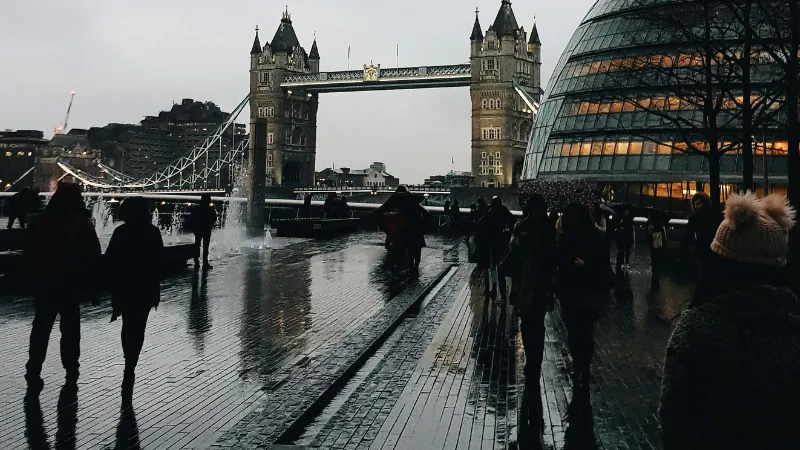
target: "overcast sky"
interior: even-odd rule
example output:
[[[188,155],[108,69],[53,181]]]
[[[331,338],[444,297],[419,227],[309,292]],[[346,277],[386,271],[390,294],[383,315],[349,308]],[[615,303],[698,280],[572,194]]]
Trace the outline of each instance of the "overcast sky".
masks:
[[[262,41],[272,39],[286,2],[270,0],[148,0],[126,1],[90,0],[0,0],[0,129],[42,129],[48,137],[64,117],[71,89],[77,91],[69,126],[81,129],[113,122],[135,123],[186,98],[215,102],[228,112],[248,94],[249,54],[256,24],[260,27]],[[470,110],[468,88],[333,94],[321,95],[318,122],[317,170],[332,165],[365,168],[373,161],[385,161],[388,171],[408,183],[420,183],[426,176],[448,172],[454,157],[456,170],[470,170]],[[395,66],[395,47],[400,44],[400,66],[468,63],[470,34],[477,5],[484,30],[493,22],[501,0],[401,0],[291,0],[288,5],[300,42],[309,51],[316,30],[323,72],[346,69],[348,44],[352,47],[351,68],[373,61],[385,67]],[[547,81],[566,43],[594,0],[518,0],[512,4],[518,21],[529,32],[535,13],[543,46],[543,81]],[[239,121],[248,122],[244,113]]]

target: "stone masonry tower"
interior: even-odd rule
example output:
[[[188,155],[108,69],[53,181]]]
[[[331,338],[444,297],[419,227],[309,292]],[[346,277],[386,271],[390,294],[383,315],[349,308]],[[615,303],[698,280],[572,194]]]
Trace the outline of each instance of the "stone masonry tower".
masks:
[[[516,184],[521,174],[527,144],[532,126],[532,115],[523,101],[515,91],[514,82],[538,102],[542,92],[540,85],[541,46],[535,21],[529,38],[523,27],[519,27],[509,0],[502,0],[501,6],[493,24],[484,37],[477,12],[471,38],[471,58],[472,140],[472,171],[478,186],[494,187],[511,186]]]
[[[259,128],[267,147],[267,184],[286,186],[312,186],[314,181],[318,94],[282,89],[281,84],[287,75],[319,73],[320,57],[315,37],[310,54],[301,46],[293,27],[291,17],[287,10],[283,15],[279,26],[272,40],[261,47],[257,30],[251,53],[250,80],[250,99],[251,123],[267,123],[261,127],[251,127],[251,142],[259,142],[254,135]]]

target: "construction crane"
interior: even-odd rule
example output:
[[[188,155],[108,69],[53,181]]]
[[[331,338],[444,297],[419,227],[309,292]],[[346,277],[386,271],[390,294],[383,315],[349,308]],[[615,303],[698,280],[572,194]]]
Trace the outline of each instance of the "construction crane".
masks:
[[[64,122],[59,126],[55,130],[55,134],[63,134],[67,129],[69,117],[74,98],[76,92],[71,90],[70,98]]]

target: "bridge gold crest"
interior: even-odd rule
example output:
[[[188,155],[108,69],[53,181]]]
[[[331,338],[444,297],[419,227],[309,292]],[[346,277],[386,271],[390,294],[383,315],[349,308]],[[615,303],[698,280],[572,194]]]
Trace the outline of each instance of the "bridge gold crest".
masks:
[[[364,81],[369,82],[374,82],[379,80],[380,74],[380,65],[375,65],[371,63],[368,65],[364,65]]]

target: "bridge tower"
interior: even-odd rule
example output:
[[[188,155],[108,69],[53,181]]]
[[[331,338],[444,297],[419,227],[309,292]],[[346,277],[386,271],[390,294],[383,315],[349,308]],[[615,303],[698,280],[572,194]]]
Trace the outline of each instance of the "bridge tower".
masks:
[[[250,85],[250,101],[251,123],[264,123],[263,127],[251,127],[251,143],[266,141],[266,168],[267,184],[285,186],[313,186],[315,165],[318,101],[318,94],[303,91],[299,89],[291,90],[282,88],[281,84],[287,75],[319,73],[320,57],[315,36],[310,53],[301,46],[293,27],[291,17],[287,10],[283,15],[279,26],[272,40],[261,46],[257,31],[251,52]],[[267,136],[256,136],[257,130]]]
[[[541,45],[535,20],[530,35],[517,23],[510,0],[502,0],[499,12],[484,36],[479,19],[478,9],[471,36],[471,85],[470,89],[472,104],[472,171],[478,186],[497,187],[516,185],[521,173],[527,144],[532,126],[532,116],[514,88],[514,82],[539,102],[542,93],[540,72],[541,60]]]

